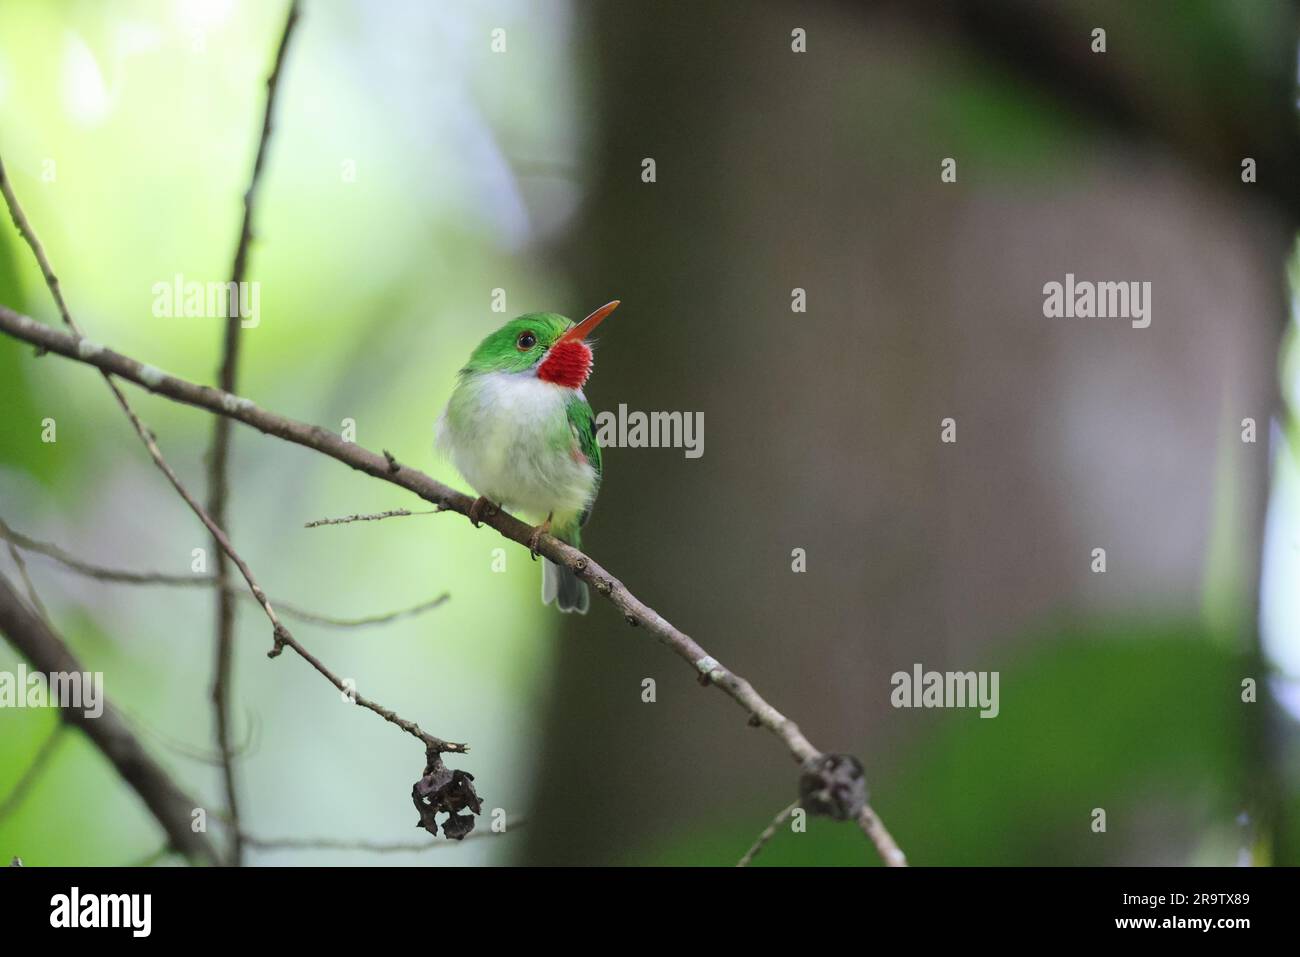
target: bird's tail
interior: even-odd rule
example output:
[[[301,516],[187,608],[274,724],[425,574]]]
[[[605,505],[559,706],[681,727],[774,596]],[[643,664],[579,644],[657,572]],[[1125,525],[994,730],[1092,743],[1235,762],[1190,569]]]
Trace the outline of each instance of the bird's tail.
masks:
[[[573,571],[566,567],[557,565],[548,559],[543,560],[542,598],[544,605],[554,601],[559,611],[567,613],[576,611],[581,614],[586,614],[590,605],[589,590],[587,584],[579,579]],[[556,529],[552,532],[556,537],[575,547],[579,547],[580,540],[579,531],[575,527],[572,531]]]

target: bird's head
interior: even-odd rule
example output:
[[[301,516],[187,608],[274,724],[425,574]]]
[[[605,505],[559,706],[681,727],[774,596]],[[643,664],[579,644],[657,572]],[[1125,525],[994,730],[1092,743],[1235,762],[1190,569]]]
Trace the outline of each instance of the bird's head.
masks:
[[[474,351],[463,370],[464,374],[495,372],[532,374],[545,381],[575,390],[583,387],[592,370],[592,349],[585,339],[620,303],[617,299],[599,308],[578,324],[555,313],[529,313],[511,320],[484,339]]]

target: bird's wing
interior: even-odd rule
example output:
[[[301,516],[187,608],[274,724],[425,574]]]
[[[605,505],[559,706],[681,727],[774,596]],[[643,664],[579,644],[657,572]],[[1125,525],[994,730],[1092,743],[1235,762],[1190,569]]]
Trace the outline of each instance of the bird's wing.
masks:
[[[592,491],[591,500],[593,504],[602,476],[602,465],[601,450],[596,438],[595,416],[591,407],[585,400],[575,398],[567,404],[567,415],[570,428],[579,449],[592,467],[596,476],[595,486]],[[590,506],[581,517],[579,525],[585,524],[590,513]]]

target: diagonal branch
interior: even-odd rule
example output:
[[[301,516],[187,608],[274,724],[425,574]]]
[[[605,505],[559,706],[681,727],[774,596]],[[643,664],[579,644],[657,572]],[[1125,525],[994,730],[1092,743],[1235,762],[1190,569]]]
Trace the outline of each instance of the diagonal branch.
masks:
[[[9,539],[6,543],[12,560],[25,587],[31,607],[42,617],[48,617],[46,610],[41,600],[28,571],[25,560],[20,550],[13,541]],[[4,522],[0,522],[1,528]]]
[[[216,864],[219,857],[205,834],[191,829],[192,812],[198,806],[147,753],[115,707],[105,699],[102,714],[91,720],[80,707],[59,707],[61,721],[79,728],[112,763],[121,777],[137,794],[166,833],[170,845],[196,863]],[[0,629],[36,670],[45,674],[84,672],[85,668],[62,640],[43,619],[25,605],[6,578],[0,576]]]
[[[773,838],[780,827],[793,813],[800,806],[800,802],[796,800],[781,810],[766,827],[736,865],[738,867],[748,867]]]
[[[177,378],[98,344],[41,324],[0,304],[0,331],[45,350],[82,362],[131,381],[156,394],[239,421],[265,433],[322,453],[368,475],[409,490],[432,504],[468,516],[474,499],[388,457],[371,451],[321,427],[298,421],[258,407],[251,400]],[[584,553],[546,534],[537,543],[537,553],[574,571],[621,613],[629,625],[641,628],[666,645],[693,668],[702,683],[717,686],[748,712],[750,724],[767,728],[783,743],[790,755],[806,769],[828,757],[812,745],[794,722],[771,705],[744,679],[713,658],[698,643],[636,597],[621,581]],[[907,861],[890,834],[866,803],[851,814],[888,865],[903,865]],[[504,511],[496,511],[479,519],[507,538],[527,547],[534,529]]]
[[[232,863],[240,864],[243,857],[243,838],[239,826],[239,803],[231,741],[230,706],[234,648],[235,608],[234,596],[228,588],[229,567],[218,537],[215,532],[213,537],[217,547],[217,569],[218,591],[214,646],[214,674],[210,692],[222,765],[222,773],[227,809],[236,825],[231,829],[230,852]],[[298,0],[291,1],[268,82],[260,136],[249,184],[244,194],[242,223],[232,266],[231,289],[237,290],[244,280],[253,232],[253,216],[256,197],[267,152],[279,78],[291,37],[299,16]],[[229,527],[227,508],[229,493],[228,478],[231,422],[219,416],[215,421],[213,437],[209,453],[208,510],[216,526],[223,529]],[[240,300],[237,292],[230,297],[218,382],[221,390],[236,392],[240,353],[242,316],[234,304]]]

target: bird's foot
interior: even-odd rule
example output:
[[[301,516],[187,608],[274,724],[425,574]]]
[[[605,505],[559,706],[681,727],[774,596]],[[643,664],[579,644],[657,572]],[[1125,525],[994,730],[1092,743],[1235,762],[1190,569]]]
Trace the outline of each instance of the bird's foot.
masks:
[[[486,517],[490,517],[499,511],[499,507],[493,503],[486,497],[480,495],[471,506],[468,513],[469,518],[474,527],[479,527],[482,519]]]
[[[531,556],[535,562],[538,557],[538,547],[542,536],[550,532],[552,516],[548,515],[547,519],[540,525],[534,528],[529,538],[528,543]]]

